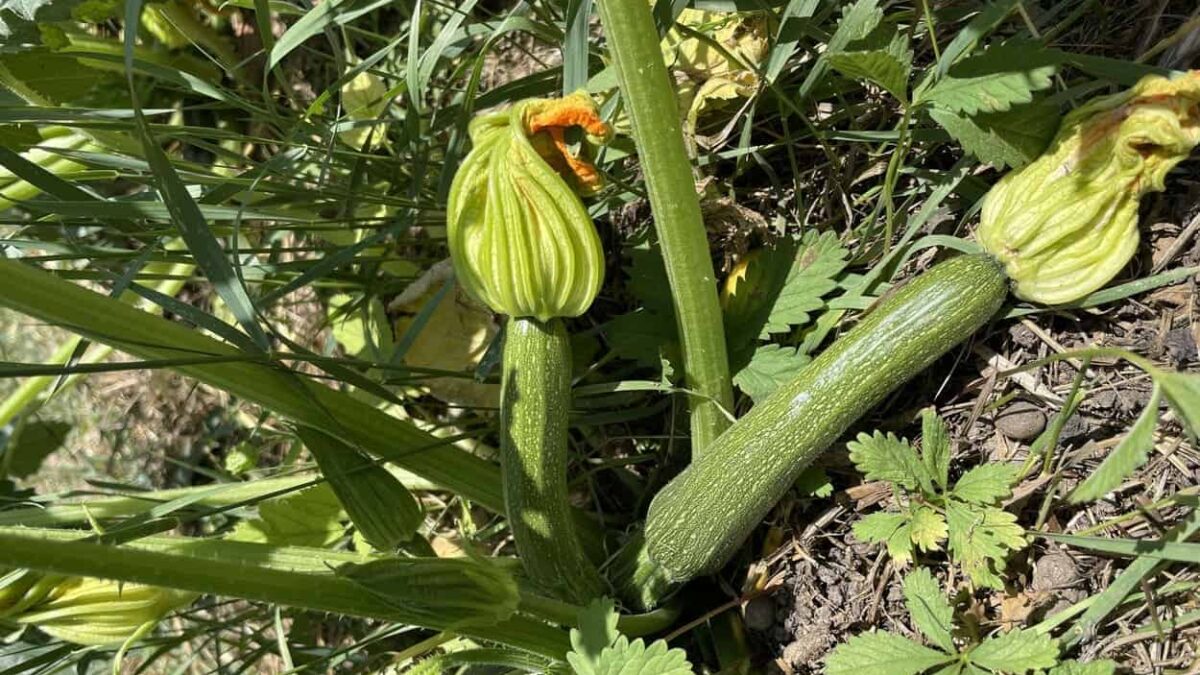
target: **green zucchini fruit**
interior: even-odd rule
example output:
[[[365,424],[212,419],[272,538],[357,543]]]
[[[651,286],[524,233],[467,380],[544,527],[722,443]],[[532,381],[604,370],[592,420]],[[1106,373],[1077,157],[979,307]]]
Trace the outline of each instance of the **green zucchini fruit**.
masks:
[[[572,365],[569,338],[560,319],[512,318],[507,322],[503,352],[503,376],[501,396],[501,458],[505,502],[517,550],[530,580],[566,600],[583,603],[605,594],[607,585],[586,555],[578,537],[568,495],[567,470],[568,415],[570,406]]]
[[[838,339],[797,375],[723,433],[702,455],[655,496],[648,513],[646,533],[650,556],[677,583],[717,570],[727,562],[814,457],[836,440],[853,422],[897,388],[978,329],[993,316],[1007,295],[1008,280],[1000,263],[988,254],[973,254],[942,262],[887,297],[846,335]]]

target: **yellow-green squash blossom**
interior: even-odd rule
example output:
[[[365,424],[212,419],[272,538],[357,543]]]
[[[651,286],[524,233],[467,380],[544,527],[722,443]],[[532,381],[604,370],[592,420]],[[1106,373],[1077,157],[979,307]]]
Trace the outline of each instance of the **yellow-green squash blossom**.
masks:
[[[594,102],[586,94],[578,93],[559,99],[530,99],[500,112],[478,116],[469,127],[473,147],[455,176],[448,203],[448,240],[456,275],[463,289],[496,312],[515,317],[549,318],[579,316],[591,305],[603,280],[603,255],[599,237],[579,197],[597,192],[603,180],[585,153],[572,153],[566,134],[571,127],[581,128],[589,142],[606,142],[612,131],[601,119]]]
[[[1200,143],[1200,70],[1168,78],[1149,75],[1128,91],[1090,101],[1066,116],[1049,150],[1029,165],[1006,176],[986,195],[978,237],[984,247],[1004,263],[1018,297],[1050,305],[1075,301],[1107,284],[1132,257],[1138,245],[1138,205],[1143,194],[1164,190],[1164,177]]]
[[[19,623],[34,625],[44,632],[62,640],[85,645],[100,645],[119,644],[152,627],[170,612],[190,604],[198,595],[194,593],[144,585],[91,578],[25,575],[32,584],[21,584],[26,602],[15,603],[8,609],[15,612],[6,617]],[[0,615],[6,614],[1,606]]]

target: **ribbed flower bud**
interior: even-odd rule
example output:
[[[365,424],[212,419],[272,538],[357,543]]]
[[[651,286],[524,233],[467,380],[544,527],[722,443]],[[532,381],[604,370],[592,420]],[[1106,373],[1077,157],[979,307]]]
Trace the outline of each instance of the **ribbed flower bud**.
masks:
[[[559,99],[536,99],[523,101],[506,110],[478,117],[469,125],[473,147],[454,178],[448,205],[448,240],[457,278],[464,289],[496,312],[515,317],[534,317],[542,321],[555,317],[578,316],[588,309],[601,287],[604,265],[600,240],[579,196],[598,192],[603,180],[585,154],[572,154],[565,135],[568,128],[580,127],[591,142],[605,142],[612,131],[600,119],[595,103],[585,94],[578,93]]]
[[[1003,261],[1017,297],[1046,304],[1063,304],[1082,298],[1110,281],[1132,257],[1138,245],[1137,212],[1140,198],[1146,193],[1165,190],[1164,177],[1200,143],[1200,70],[1170,78],[1149,75],[1128,91],[1090,101],[1066,116],[1050,149],[1034,162],[1004,177],[985,197],[978,238],[986,249]]]
[[[124,642],[140,630],[152,626],[170,612],[191,603],[198,594],[137,584],[78,577],[60,578],[47,595],[33,607],[11,618],[20,623],[36,625],[41,631],[63,640],[83,645],[104,645]]]

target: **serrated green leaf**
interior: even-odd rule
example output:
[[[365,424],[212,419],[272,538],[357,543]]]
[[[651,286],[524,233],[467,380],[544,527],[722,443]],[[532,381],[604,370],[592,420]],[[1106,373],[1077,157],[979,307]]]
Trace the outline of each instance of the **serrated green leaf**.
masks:
[[[297,546],[324,547],[339,539],[345,531],[341,523],[342,508],[331,488],[327,485],[320,485],[263,502],[258,506],[259,518],[239,521],[232,532],[226,536],[227,540]]]
[[[911,71],[911,62],[903,61],[888,50],[872,50],[867,51],[843,52],[829,55],[829,62],[831,67],[850,78],[868,81],[878,85],[900,101],[908,102],[908,81]]]
[[[1013,464],[989,463],[976,466],[959,478],[951,492],[953,497],[963,501],[979,504],[989,505],[1011,494],[1011,485],[1020,470],[1019,466]]]
[[[861,432],[855,440],[847,444],[850,451],[850,459],[864,476],[871,480],[884,480],[894,483],[910,490],[923,489],[932,492],[932,478],[915,451],[905,440],[898,438],[892,433],[885,435],[877,431],[872,436]]]
[[[870,543],[879,543],[888,541],[897,531],[908,524],[909,518],[909,513],[883,512],[877,512],[863,517],[853,524],[853,533],[858,539]]]
[[[1033,630],[1015,629],[988,639],[970,651],[968,658],[971,664],[996,672],[1013,673],[1022,673],[1035,669],[1050,668],[1057,663],[1059,651],[1057,640]]]
[[[1113,675],[1116,669],[1116,662],[1109,660],[1100,660],[1084,663],[1074,660],[1069,660],[1060,663],[1048,671],[1046,675]]]
[[[570,629],[570,640],[573,651],[567,655],[568,661],[579,675],[590,675],[596,671],[604,650],[614,644],[620,636],[617,629],[618,617],[612,599],[600,598],[593,601],[579,611],[577,619],[579,627]]]
[[[694,671],[682,649],[670,649],[665,641],[657,640],[647,647],[641,638],[631,642],[624,636],[620,636],[612,646],[604,649],[595,667],[594,675],[693,675]]]
[[[873,631],[852,637],[846,643],[839,645],[825,661],[825,675],[915,675],[947,662],[957,657],[918,644],[904,637],[886,632]]]
[[[1043,102],[1026,104],[1001,113],[986,113],[970,116],[946,109],[932,108],[929,112],[932,119],[946,130],[968,153],[998,169],[1006,167],[1019,168],[1037,158],[1045,149],[1052,138],[1058,125],[1059,117],[1057,107]]]
[[[836,276],[844,270],[847,264],[848,251],[843,247],[835,233],[831,232],[818,233],[810,230],[804,236],[800,243],[790,270],[770,312],[765,331],[771,333],[785,331],[797,326],[807,325],[811,319],[811,313],[822,308],[824,304],[823,297],[837,287]]]
[[[910,536],[913,543],[926,552],[940,549],[940,543],[946,539],[948,534],[948,526],[943,516],[928,506],[916,505],[911,508],[911,514]]]
[[[1172,372],[1158,374],[1157,381],[1172,408],[1177,414],[1183,425],[1193,439],[1200,438],[1200,375]]]
[[[878,0],[859,0],[855,3],[847,6],[843,9],[843,15],[836,32],[839,42],[844,45],[865,38],[872,33],[883,19],[883,11],[878,6]]]
[[[949,653],[954,653],[956,649],[952,636],[953,626],[953,609],[946,599],[941,587],[928,569],[923,567],[918,567],[906,576],[903,587],[906,605],[916,627],[934,644]]]
[[[1161,396],[1161,387],[1155,384],[1150,400],[1129,432],[1094,472],[1069,495],[1069,502],[1076,503],[1097,499],[1114,489],[1137,468],[1144,464],[1154,445],[1154,431],[1157,425],[1159,403]]]
[[[1063,61],[1061,52],[1046,49],[1034,42],[1013,40],[990,48],[982,54],[966,59],[950,68],[949,73],[925,94],[923,101],[941,108],[970,115],[1008,111],[1014,105],[1028,103],[1033,100],[1032,92],[1050,87],[1058,66]]]
[[[40,44],[39,23],[49,23],[70,20],[72,9],[84,0],[0,0],[0,52],[14,50],[24,44]]]
[[[832,495],[834,488],[825,470],[817,466],[810,466],[805,468],[795,482],[795,489],[802,494],[819,498],[826,498]]]
[[[932,408],[928,408],[922,412],[922,429],[921,458],[924,466],[936,485],[943,489],[948,487],[949,468],[951,453],[951,449],[948,430],[945,423]]]
[[[782,346],[775,344],[766,344],[758,347],[747,365],[740,369],[733,377],[733,382],[756,402],[761,402],[781,385],[791,380],[811,359],[808,355],[800,354],[795,348]]]
[[[1025,546],[1024,529],[1017,523],[1014,515],[997,508],[976,505],[949,499],[946,506],[949,548],[953,558],[976,585],[1002,589],[1003,581],[996,572],[1003,571],[1008,553]]]

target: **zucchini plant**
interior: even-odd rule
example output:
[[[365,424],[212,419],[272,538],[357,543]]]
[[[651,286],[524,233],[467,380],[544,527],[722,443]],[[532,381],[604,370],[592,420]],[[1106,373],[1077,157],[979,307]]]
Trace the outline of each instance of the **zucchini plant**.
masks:
[[[494,311],[507,315],[501,377],[501,455],[505,504],[517,549],[531,580],[554,587],[563,597],[581,602],[602,594],[604,582],[578,540],[569,504],[567,478],[567,436],[571,391],[570,343],[561,318],[578,316],[589,308],[603,281],[603,253],[594,226],[578,196],[598,190],[600,177],[586,157],[573,155],[566,145],[566,130],[578,126],[599,143],[611,134],[588,95],[577,93],[557,100],[527,100],[504,111],[477,117],[470,126],[473,148],[456,175],[449,199],[448,238],[457,277],[464,288]]]
[[[743,416],[698,459],[656,495],[649,509],[646,534],[649,555],[671,580],[683,581],[721,568],[809,463],[872,406],[985,324],[1001,306],[1011,286],[1018,298],[1049,304],[1074,302],[1111,280],[1132,256],[1138,240],[1137,207],[1142,195],[1164,189],[1164,176],[1200,142],[1200,71],[1174,77],[1148,76],[1126,92],[1093,100],[1066,116],[1049,150],[1033,163],[1004,177],[985,197],[979,236],[986,252],[956,257],[935,266],[880,302],[859,324],[824,351],[794,379]]]

